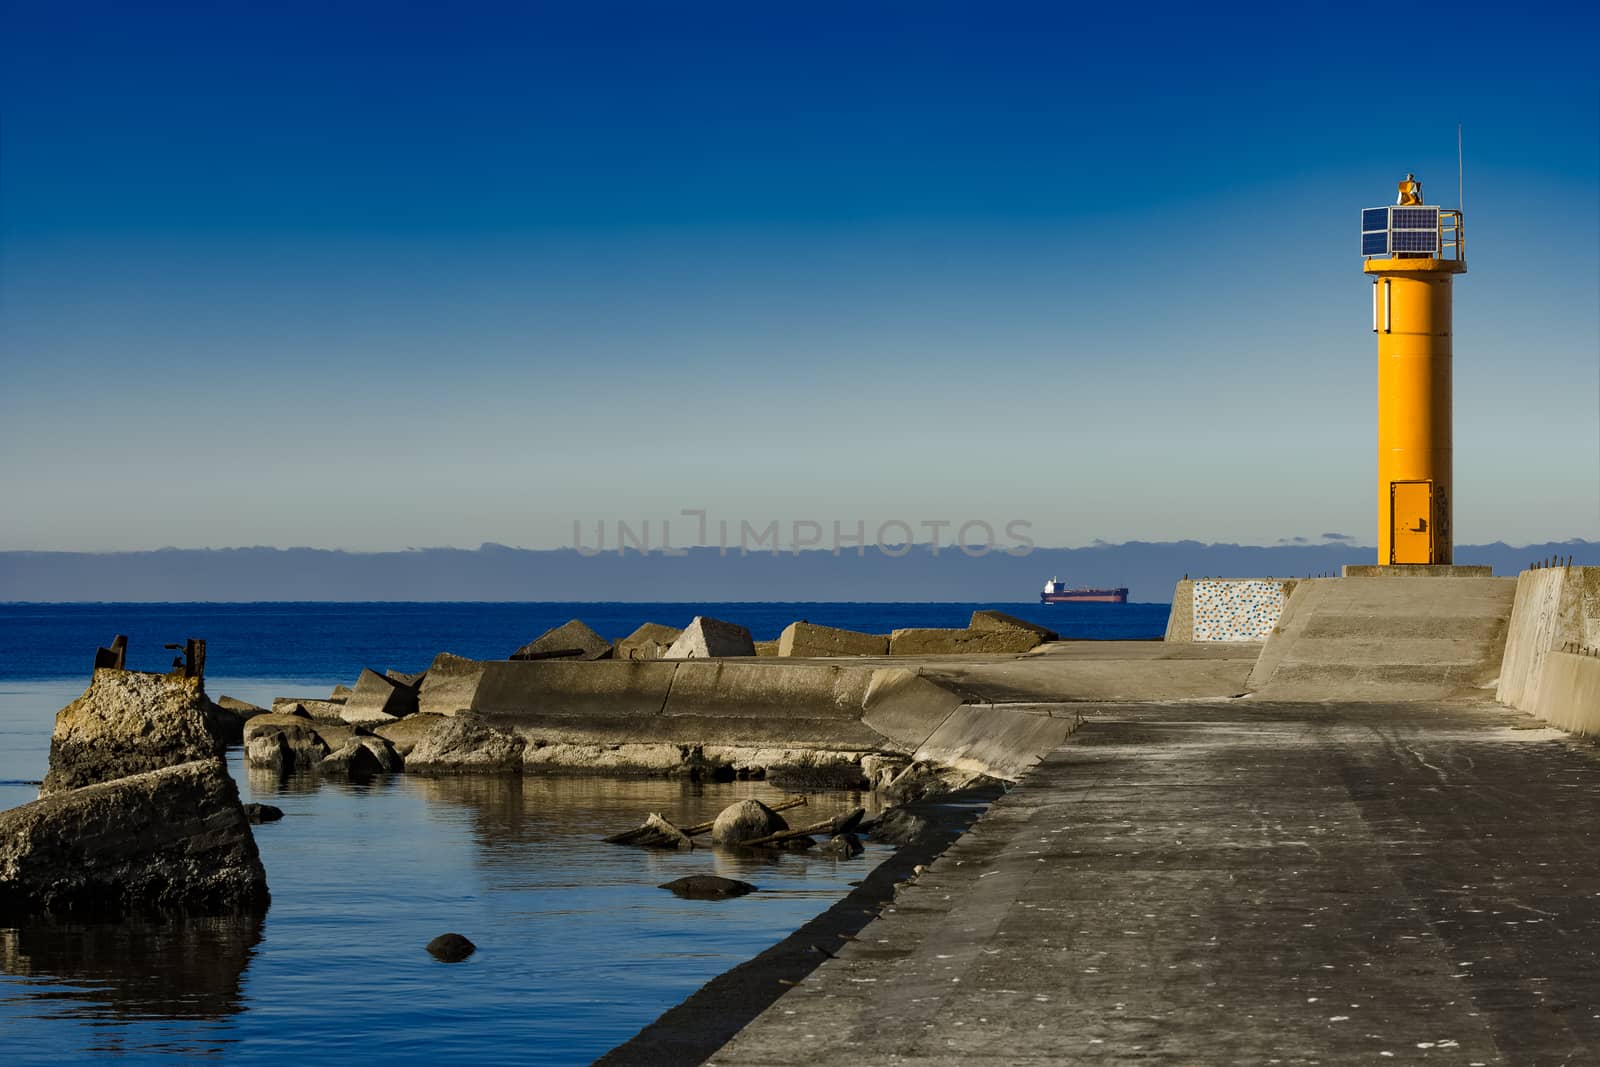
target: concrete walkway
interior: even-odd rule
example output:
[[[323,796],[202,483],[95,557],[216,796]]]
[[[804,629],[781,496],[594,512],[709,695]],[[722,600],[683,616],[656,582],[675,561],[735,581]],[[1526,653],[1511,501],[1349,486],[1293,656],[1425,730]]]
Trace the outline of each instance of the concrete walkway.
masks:
[[[1266,704],[1247,701],[1083,707],[1089,721],[940,858],[849,946],[772,1004],[708,1062],[719,1064],[914,1063],[1070,1064],[1078,1062],[1600,1064],[1600,763],[1591,748],[1495,706]]]

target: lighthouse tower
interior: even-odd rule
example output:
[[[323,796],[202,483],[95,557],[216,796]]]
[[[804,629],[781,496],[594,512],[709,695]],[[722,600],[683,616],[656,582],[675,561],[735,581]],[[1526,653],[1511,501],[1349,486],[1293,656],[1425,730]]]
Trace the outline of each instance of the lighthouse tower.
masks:
[[[1378,562],[1380,566],[1453,563],[1452,356],[1452,281],[1465,270],[1462,212],[1423,204],[1421,183],[1410,173],[1400,184],[1395,205],[1363,209],[1361,247],[1365,271],[1373,280],[1373,329],[1378,339]]]

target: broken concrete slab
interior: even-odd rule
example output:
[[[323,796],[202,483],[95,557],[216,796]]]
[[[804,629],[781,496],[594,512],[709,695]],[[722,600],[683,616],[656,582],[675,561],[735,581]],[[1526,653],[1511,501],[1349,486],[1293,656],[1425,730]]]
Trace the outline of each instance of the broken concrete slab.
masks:
[[[699,659],[755,655],[755,647],[749,630],[744,626],[704,616],[696,616],[682,634],[669,648],[662,658],[670,660],[683,659]]]
[[[1024,629],[1006,629],[977,630],[946,628],[907,628],[891,631],[888,654],[895,656],[965,654],[1019,654],[1031,651],[1045,642],[1040,633]]]
[[[417,710],[417,691],[371,669],[363,669],[352,694],[344,704],[338,717],[349,724],[373,724],[393,721]]]
[[[419,688],[418,699],[418,712],[449,716],[474,707],[474,700],[486,666],[485,662],[468,659],[449,653],[439,653],[430,666]]]
[[[643,624],[632,633],[615,644],[614,658],[625,660],[660,660],[672,645],[683,633],[682,629],[648,622]]]
[[[888,654],[889,638],[885,636],[814,624],[801,620],[790,624],[780,633],[778,651],[779,657],[808,657],[879,656]]]
[[[95,671],[88,690],[56,715],[50,747],[49,769],[40,791],[44,795],[221,755],[225,747],[200,678],[100,668]]]
[[[548,630],[539,637],[520,648],[508,658],[515,660],[540,660],[550,658],[567,658],[586,661],[612,658],[612,644],[579,619],[573,619],[563,625]]]
[[[995,631],[1020,630],[1038,634],[1043,642],[1054,642],[1060,639],[1056,631],[1003,612],[992,610],[977,610],[972,613],[968,627],[969,631]]]

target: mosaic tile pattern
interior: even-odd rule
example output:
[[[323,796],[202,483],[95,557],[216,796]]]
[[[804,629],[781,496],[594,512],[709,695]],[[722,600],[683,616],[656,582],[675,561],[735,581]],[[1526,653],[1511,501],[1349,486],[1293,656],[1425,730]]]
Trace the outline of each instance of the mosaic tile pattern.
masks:
[[[1193,641],[1264,642],[1281,617],[1285,601],[1284,587],[1281,581],[1256,579],[1222,580],[1207,579],[1193,581]]]

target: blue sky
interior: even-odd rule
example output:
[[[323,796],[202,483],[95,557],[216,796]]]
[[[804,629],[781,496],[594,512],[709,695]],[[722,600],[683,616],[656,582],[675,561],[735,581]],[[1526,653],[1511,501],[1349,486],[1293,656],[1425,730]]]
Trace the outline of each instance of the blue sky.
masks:
[[[575,522],[677,518],[685,507],[736,521],[1027,520],[1039,544],[1189,537],[1260,544],[1331,530],[1374,540],[1374,345],[1357,241],[1359,207],[1388,202],[1407,170],[1424,179],[1428,202],[1456,204],[1455,124],[1465,125],[1469,275],[1456,281],[1456,540],[1600,538],[1600,27],[1593,9],[1277,5],[1214,15],[1144,4],[1118,12],[1004,5],[60,4],[4,2],[0,72],[0,548],[98,549],[266,544],[382,549],[426,545],[569,545]]]

